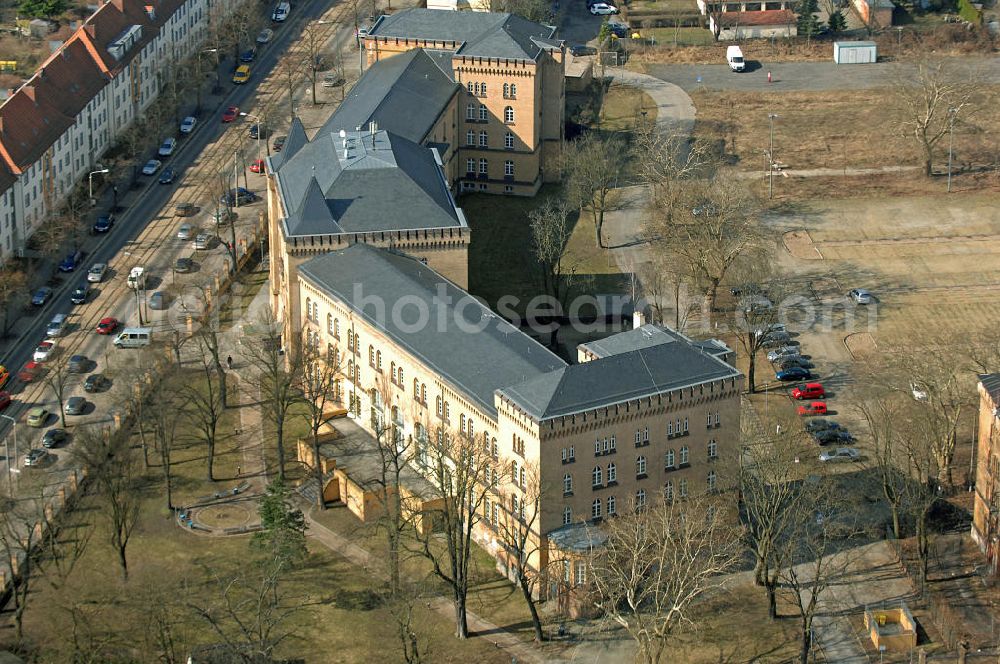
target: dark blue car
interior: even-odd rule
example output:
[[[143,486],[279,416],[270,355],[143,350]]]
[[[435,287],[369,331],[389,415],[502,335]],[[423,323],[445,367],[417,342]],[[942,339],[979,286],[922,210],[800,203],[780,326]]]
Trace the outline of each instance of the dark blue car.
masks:
[[[106,214],[108,215],[100,215],[93,226],[93,231],[96,233],[106,233],[111,229],[114,223],[114,215]]]
[[[62,272],[71,272],[75,270],[82,256],[81,252],[76,251],[69,254],[63,259],[59,265],[59,270]]]
[[[89,293],[89,284],[85,282],[73,291],[71,295],[71,302],[78,305],[86,303]]]
[[[175,174],[171,167],[166,167],[162,172],[159,179],[159,184],[169,184],[173,181]]]
[[[812,374],[808,369],[801,367],[791,367],[776,374],[776,378],[780,381],[793,381],[807,379],[811,378]]]
[[[253,62],[255,58],[256,52],[254,48],[252,48],[240,54],[240,62],[247,63]]]
[[[31,302],[35,306],[43,306],[51,296],[54,291],[48,287],[41,287],[33,294]]]

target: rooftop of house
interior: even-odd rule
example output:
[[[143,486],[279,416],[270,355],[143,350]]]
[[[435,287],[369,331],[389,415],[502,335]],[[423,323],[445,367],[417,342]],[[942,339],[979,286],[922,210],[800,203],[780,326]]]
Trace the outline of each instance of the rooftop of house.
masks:
[[[645,336],[644,327],[615,335],[598,343],[608,354],[591,361],[567,366],[563,368],[502,389],[501,393],[534,419],[540,420],[571,415],[598,408],[713,381],[738,378],[742,375],[737,369],[675,332]]]
[[[730,12],[724,12],[718,15],[720,25],[726,27],[751,26],[790,25],[796,25],[796,15],[790,10],[764,10],[762,11]]]
[[[985,390],[993,399],[994,403],[1000,402],[1000,373],[994,373],[990,374],[979,374],[979,380]]]
[[[556,27],[539,24],[513,14],[469,11],[446,11],[421,8],[411,8],[390,14],[381,16],[369,32],[369,36],[375,38],[394,38],[453,43],[457,45],[456,56],[522,60],[536,61],[543,50],[559,48],[562,42],[555,38]]]
[[[410,140],[380,129],[365,128],[361,131],[321,131],[310,142],[297,118],[292,125],[282,152],[271,157],[268,170],[277,178],[286,216],[283,222],[286,235],[292,237],[332,234],[467,227],[464,216],[453,199],[435,152]]]
[[[392,340],[400,347],[473,401],[486,413],[495,416],[494,394],[497,389],[526,381],[567,366],[564,361],[540,344],[498,316],[470,295],[416,259],[361,243],[314,258],[299,267],[300,278],[318,290],[335,297]],[[417,325],[422,312],[428,315],[425,325]]]
[[[724,355],[732,352],[730,348],[718,340],[695,341],[672,329],[649,324],[598,340],[581,344],[580,347],[599,358],[606,357],[643,348],[648,348],[665,343],[675,343],[690,344],[714,356]]]
[[[382,129],[420,144],[429,134],[459,87],[452,77],[450,58],[435,57],[421,49],[414,49],[395,56],[381,59],[372,65],[352,88],[349,94],[320,130],[319,134],[365,129],[374,121]],[[442,69],[442,60],[448,63],[446,71]]]

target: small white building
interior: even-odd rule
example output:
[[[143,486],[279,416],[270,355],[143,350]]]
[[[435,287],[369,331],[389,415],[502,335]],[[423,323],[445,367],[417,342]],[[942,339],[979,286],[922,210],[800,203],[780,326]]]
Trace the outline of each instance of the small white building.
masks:
[[[871,41],[836,41],[833,46],[833,54],[835,63],[840,64],[864,64],[877,62],[877,46],[875,42]]]
[[[797,36],[797,22],[795,14],[791,10],[783,9],[777,10],[751,11],[727,11],[717,15],[709,15],[709,28],[721,40],[735,40],[752,38],[788,37]]]

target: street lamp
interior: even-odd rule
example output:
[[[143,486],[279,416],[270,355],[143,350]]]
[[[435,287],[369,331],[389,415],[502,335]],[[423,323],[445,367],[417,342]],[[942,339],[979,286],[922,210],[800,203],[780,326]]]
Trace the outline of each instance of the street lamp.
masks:
[[[774,167],[773,146],[774,120],[780,117],[776,114],[770,113],[768,116],[770,128],[769,151],[768,157],[769,165],[768,163],[769,199],[773,197],[773,177]]]
[[[949,118],[949,144],[948,165],[947,188],[947,192],[951,194],[952,188],[952,174],[953,152],[953,128],[955,117],[959,109],[952,107],[948,108]]]
[[[90,203],[92,207],[96,205],[96,201],[93,195],[93,176],[96,174],[105,174],[109,173],[109,169],[105,168],[103,168],[90,172],[88,176],[89,188],[89,195]]]
[[[12,476],[12,472],[19,472],[19,469],[13,469],[11,465],[11,459],[6,436],[4,441],[5,451],[5,458],[7,463],[8,485],[12,496],[13,495]],[[12,425],[12,432],[14,440],[14,463],[16,463],[17,456],[16,421],[13,417],[4,414],[0,414],[1,417],[10,421]]]
[[[262,134],[267,130],[266,119],[266,110],[260,117],[246,112],[240,112],[240,116],[246,117],[257,121],[257,160],[261,159],[260,140],[261,142]],[[265,135],[264,142],[268,158],[270,155],[270,146]]]

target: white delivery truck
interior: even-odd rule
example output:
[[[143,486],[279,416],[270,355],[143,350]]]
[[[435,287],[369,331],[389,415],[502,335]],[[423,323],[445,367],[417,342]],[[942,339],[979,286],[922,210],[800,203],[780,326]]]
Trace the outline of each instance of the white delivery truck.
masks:
[[[145,287],[145,277],[144,268],[141,266],[134,266],[131,270],[127,279],[127,286],[133,289],[140,289]]]
[[[731,70],[735,72],[740,72],[745,71],[745,61],[741,50],[738,45],[732,45],[727,47],[727,62]]]
[[[125,328],[116,338],[113,343],[117,348],[136,348],[150,345],[152,337],[152,328]]]

